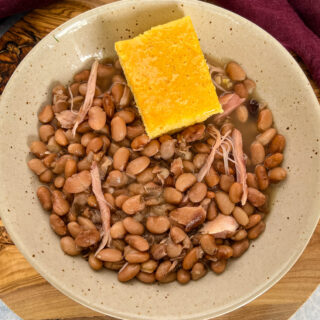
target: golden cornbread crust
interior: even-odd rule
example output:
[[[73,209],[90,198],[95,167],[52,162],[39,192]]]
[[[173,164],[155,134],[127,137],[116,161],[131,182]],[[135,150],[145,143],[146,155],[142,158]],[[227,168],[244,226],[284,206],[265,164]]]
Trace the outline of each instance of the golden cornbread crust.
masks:
[[[223,111],[219,102],[209,71],[190,17],[186,17],[155,27],[132,39],[116,42],[115,48],[118,55],[128,83],[134,95],[136,103],[143,120],[148,136],[153,138],[205,120],[212,115]]]

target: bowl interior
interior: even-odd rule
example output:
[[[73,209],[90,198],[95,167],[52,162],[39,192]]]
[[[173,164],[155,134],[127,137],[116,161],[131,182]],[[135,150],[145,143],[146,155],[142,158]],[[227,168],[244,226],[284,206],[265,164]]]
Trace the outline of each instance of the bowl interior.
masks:
[[[301,70],[284,48],[269,35],[255,25],[236,15],[211,5],[197,1],[144,1],[123,1],[92,10],[69,21],[51,33],[38,44],[19,66],[9,82],[1,99],[0,124],[1,128],[0,147],[0,193],[1,215],[9,232],[19,249],[29,261],[49,282],[76,301],[96,310],[116,317],[130,319],[204,319],[228,312],[248,302],[269,288],[287,272],[302,252],[312,234],[319,217],[320,166],[318,158],[320,130],[320,109],[309,83]],[[145,285],[138,282],[119,283],[114,272],[104,271],[95,273],[83,259],[65,256],[59,247],[59,239],[50,228],[47,214],[41,209],[36,196],[37,180],[27,167],[26,162],[29,157],[29,144],[37,135],[37,113],[41,106],[49,102],[50,90],[57,82],[66,84],[77,70],[89,66],[94,58],[115,57],[114,42],[134,36],[153,26],[184,16],[190,15],[199,37],[204,54],[219,61],[235,60],[243,65],[249,77],[257,81],[257,92],[269,105],[274,115],[276,126],[287,139],[284,167],[288,169],[288,179],[278,187],[272,200],[272,208],[267,220],[267,227],[265,232],[240,259],[231,262],[224,274],[217,276],[210,272],[205,278],[184,286],[173,283],[165,285]]]

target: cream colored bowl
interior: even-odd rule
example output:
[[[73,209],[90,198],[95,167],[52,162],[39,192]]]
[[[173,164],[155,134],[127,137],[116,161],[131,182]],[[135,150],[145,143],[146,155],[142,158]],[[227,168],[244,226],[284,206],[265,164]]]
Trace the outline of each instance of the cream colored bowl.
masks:
[[[99,312],[124,319],[205,319],[229,312],[252,300],[275,284],[293,265],[307,244],[318,221],[320,210],[320,169],[319,156],[314,153],[320,151],[320,108],[308,80],[290,54],[268,34],[243,18],[215,6],[193,0],[179,1],[123,1],[103,6],[80,15],[64,24],[45,37],[28,55],[19,66],[9,82],[1,99],[0,126],[1,130],[0,147],[0,178],[1,216],[16,245],[34,268],[54,286],[76,301]],[[277,128],[287,137],[284,165],[289,173],[287,181],[278,186],[267,221],[266,231],[250,248],[244,256],[230,263],[226,272],[219,277],[211,272],[202,279],[184,286],[174,283],[163,285],[146,285],[135,281],[128,283],[118,283],[116,273],[105,270],[97,273],[89,268],[88,263],[78,257],[74,258],[64,255],[59,246],[59,239],[50,228],[47,213],[42,210],[36,197],[37,179],[27,168],[26,162],[29,157],[29,143],[37,134],[37,113],[40,107],[50,101],[50,90],[57,81],[67,83],[76,71],[89,66],[93,59],[114,56],[114,41],[134,36],[153,26],[184,16],[191,15],[205,54],[221,61],[234,59],[244,66],[249,76],[257,82],[259,95],[268,102],[274,116]]]

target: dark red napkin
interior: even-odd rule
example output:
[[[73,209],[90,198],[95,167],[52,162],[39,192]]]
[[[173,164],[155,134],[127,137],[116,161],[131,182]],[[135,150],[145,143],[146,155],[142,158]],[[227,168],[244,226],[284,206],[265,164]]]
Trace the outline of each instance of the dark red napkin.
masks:
[[[27,11],[31,10],[38,7],[47,5],[48,4],[54,0],[0,0],[0,19],[20,12]]]
[[[316,35],[320,35],[320,0],[219,0],[214,2],[219,5],[240,15],[252,21],[270,33],[288,49],[298,54],[302,59],[308,68],[313,78],[320,87],[320,38]]]

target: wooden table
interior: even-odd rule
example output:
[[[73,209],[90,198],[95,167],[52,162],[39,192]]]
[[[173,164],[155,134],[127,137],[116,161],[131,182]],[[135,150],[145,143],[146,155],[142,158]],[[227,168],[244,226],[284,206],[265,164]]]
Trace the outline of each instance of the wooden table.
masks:
[[[71,319],[75,320],[88,319],[112,319],[92,311],[78,304],[65,296],[54,288],[31,267],[14,245],[7,234],[0,219],[0,298],[15,312],[24,320],[53,319]],[[320,282],[320,223],[315,232],[308,246],[298,261],[286,276],[267,292],[252,302],[238,310],[216,319],[221,320],[286,320],[304,303]],[[54,28],[69,19],[89,9],[113,1],[111,0],[63,0],[55,3],[45,8],[35,10],[31,12],[13,26],[0,40],[0,94],[17,65],[38,41]],[[307,75],[319,100],[320,100],[319,88],[316,87],[305,67],[298,57],[295,57]]]

